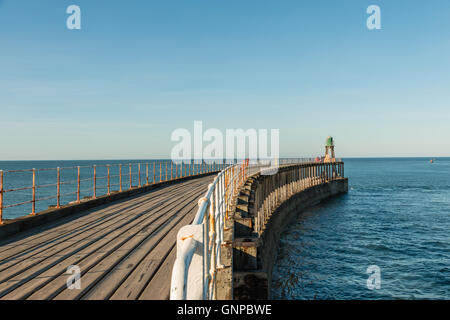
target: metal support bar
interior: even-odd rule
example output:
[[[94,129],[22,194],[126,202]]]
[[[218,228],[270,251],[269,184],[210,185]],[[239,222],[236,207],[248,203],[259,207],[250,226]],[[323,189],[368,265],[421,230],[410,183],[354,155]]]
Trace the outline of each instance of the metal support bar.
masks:
[[[94,172],[93,173],[93,198],[96,199],[96,165],[94,165],[93,168]]]
[[[77,203],[80,203],[80,166],[78,166],[77,169]]]
[[[122,164],[119,164],[119,192],[122,192]]]
[[[109,196],[111,194],[110,185],[110,167],[111,166],[107,165],[107,195]]]
[[[4,185],[4,174],[3,170],[0,170],[0,225],[4,224],[3,223],[3,203]]]
[[[141,165],[142,164],[138,163],[138,186],[140,189],[141,185]]]
[[[57,206],[55,207],[60,208],[60,169],[58,166],[57,171]]]
[[[129,167],[129,189],[132,189],[132,165],[130,162]]]
[[[35,215],[36,213],[35,209],[36,199],[36,169],[33,168],[32,171],[32,213],[30,214]]]

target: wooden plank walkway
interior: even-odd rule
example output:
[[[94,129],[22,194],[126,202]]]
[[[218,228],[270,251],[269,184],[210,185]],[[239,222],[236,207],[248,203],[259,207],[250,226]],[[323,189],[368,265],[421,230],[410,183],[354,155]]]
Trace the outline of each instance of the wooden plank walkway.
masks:
[[[197,201],[206,191],[215,176],[208,176],[156,189],[148,193],[92,209],[16,235],[9,239],[0,242],[0,299],[31,299],[35,300],[48,299],[66,300],[81,299],[101,300],[108,299],[168,299],[169,295],[172,266],[175,259],[175,245],[177,232],[183,226],[192,222],[198,207]],[[70,275],[65,272],[70,265],[78,265],[81,270],[81,289],[68,290],[66,282]]]

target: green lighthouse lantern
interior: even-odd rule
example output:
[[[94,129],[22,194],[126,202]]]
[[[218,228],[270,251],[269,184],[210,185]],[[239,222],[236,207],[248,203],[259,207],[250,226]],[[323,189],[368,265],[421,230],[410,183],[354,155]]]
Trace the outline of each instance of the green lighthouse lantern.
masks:
[[[334,141],[333,137],[329,136],[326,140],[325,153],[325,157],[324,162],[335,162],[335,154],[334,150],[335,144],[334,146]],[[331,152],[331,156],[330,154]]]
[[[329,147],[334,147],[334,142],[332,137],[330,135],[326,140],[326,146]]]

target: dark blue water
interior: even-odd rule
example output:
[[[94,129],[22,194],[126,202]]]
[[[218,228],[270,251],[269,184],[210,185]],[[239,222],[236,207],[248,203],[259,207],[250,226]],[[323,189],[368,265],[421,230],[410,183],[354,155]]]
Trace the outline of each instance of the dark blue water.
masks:
[[[345,173],[349,178],[349,193],[325,202],[302,213],[282,235],[276,264],[273,271],[272,294],[273,299],[450,299],[450,158],[439,158],[432,165],[428,159],[345,159]],[[367,269],[371,264],[380,267],[381,283],[380,289],[369,290],[367,286]]]

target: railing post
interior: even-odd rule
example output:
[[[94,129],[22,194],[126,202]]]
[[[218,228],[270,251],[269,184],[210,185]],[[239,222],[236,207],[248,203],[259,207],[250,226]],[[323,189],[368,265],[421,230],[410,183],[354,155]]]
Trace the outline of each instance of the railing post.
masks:
[[[308,174],[309,182],[309,186],[310,188],[313,184],[313,165],[310,164],[309,167]]]
[[[316,177],[317,177],[315,185],[320,184],[318,183],[324,182],[321,180],[325,179],[325,170],[324,172],[325,165],[323,164],[318,164],[320,165],[316,166]]]
[[[130,162],[129,167],[129,189],[132,189],[132,165]]]
[[[93,168],[94,172],[93,173],[93,198],[96,199],[96,165],[94,165]]]
[[[162,179],[162,164],[160,161],[160,166],[159,170],[160,174],[160,180],[159,180],[161,183]]]
[[[57,208],[60,208],[60,167],[58,167],[57,170]]]
[[[80,166],[78,166],[77,169],[77,203],[80,203]]]
[[[34,215],[36,214],[35,210],[36,196],[36,169],[33,168],[32,171],[32,215]]]
[[[122,164],[119,164],[119,192],[122,192]]]
[[[176,162],[175,169],[175,177],[177,180],[178,176],[178,165]]]
[[[110,165],[107,165],[107,194],[109,197],[110,193]]]
[[[173,179],[173,163],[171,160],[171,177],[170,175],[172,181]]]
[[[146,164],[146,185],[150,184],[149,183],[149,166],[147,162]]]
[[[163,180],[167,180],[165,181],[169,180],[167,176],[167,160],[166,162],[166,178]]]
[[[3,170],[0,170],[0,225],[4,224],[3,223],[3,201],[4,181],[4,174]]]
[[[155,169],[156,167],[155,162],[153,162],[153,184],[155,184],[156,177],[156,173]]]
[[[140,189],[141,185],[141,166],[139,162],[138,164],[138,186]]]

